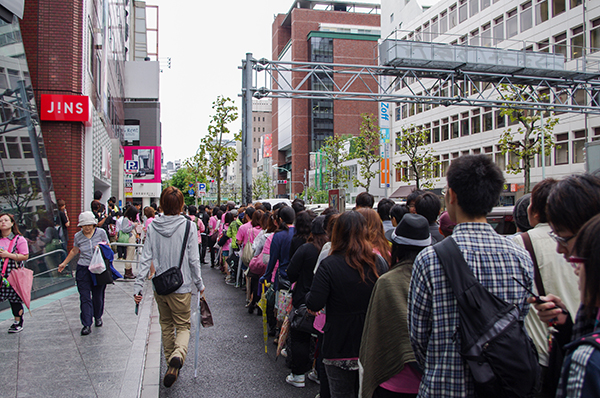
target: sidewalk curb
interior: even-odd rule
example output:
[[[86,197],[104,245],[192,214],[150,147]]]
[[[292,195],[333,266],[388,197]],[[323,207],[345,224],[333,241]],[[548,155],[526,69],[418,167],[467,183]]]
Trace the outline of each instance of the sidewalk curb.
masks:
[[[153,295],[152,300],[149,331],[147,347],[145,359],[146,359],[144,369],[141,393],[141,398],[159,398],[160,383],[161,379],[160,374],[161,344],[162,341],[161,330],[159,322],[159,315],[157,305]]]
[[[150,329],[152,310],[154,299],[148,299],[151,295],[151,288],[147,284],[144,289],[143,294],[146,298],[139,307],[139,319],[128,360],[119,396],[121,398],[140,398],[142,390],[142,382],[144,374],[144,367],[146,363],[147,348],[150,334]]]

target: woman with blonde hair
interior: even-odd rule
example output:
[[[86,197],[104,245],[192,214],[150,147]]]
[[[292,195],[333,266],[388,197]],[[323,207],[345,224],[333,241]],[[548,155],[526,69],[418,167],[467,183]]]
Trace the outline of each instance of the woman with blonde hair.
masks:
[[[378,214],[375,210],[367,208],[360,208],[355,210],[364,216],[367,224],[367,239],[373,246],[374,251],[381,256],[389,265],[391,261],[390,248],[390,242],[385,238],[383,224]]]

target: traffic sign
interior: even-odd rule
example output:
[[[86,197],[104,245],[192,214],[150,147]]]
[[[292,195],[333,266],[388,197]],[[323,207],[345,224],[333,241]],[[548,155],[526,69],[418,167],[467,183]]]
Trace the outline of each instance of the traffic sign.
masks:
[[[126,160],[125,162],[125,166],[124,168],[126,172],[137,172],[139,169],[139,165],[137,160]]]
[[[190,196],[194,196],[194,190],[192,189],[191,188],[188,192]]]
[[[204,183],[199,183],[198,186],[198,193],[201,194],[201,195],[206,194],[206,184]]]

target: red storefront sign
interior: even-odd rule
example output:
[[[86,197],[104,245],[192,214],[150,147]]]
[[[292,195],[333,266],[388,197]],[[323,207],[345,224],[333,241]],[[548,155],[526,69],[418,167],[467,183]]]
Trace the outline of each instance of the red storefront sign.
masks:
[[[42,120],[53,121],[65,121],[86,122],[90,121],[89,102],[88,96],[59,95],[41,94],[40,119]]]

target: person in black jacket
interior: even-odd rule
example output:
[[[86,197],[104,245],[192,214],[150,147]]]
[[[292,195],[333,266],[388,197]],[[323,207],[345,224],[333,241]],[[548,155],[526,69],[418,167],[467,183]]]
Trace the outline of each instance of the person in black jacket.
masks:
[[[292,303],[294,309],[298,309],[301,305],[305,304],[305,297],[313,281],[314,269],[322,247],[327,241],[327,234],[323,227],[323,222],[326,216],[319,216],[313,220],[309,237],[308,242],[299,247],[291,259],[287,271],[290,282],[295,284],[292,294]],[[291,384],[297,387],[303,387],[305,384],[305,373],[311,369],[310,348],[311,334],[297,330],[290,329],[291,348],[292,354],[291,374],[287,376],[286,381]]]
[[[379,260],[367,238],[366,221],[362,215],[354,210],[340,214],[335,224],[332,234],[330,254],[321,263],[314,277],[310,290],[306,296],[307,309],[314,313],[326,307],[326,322],[322,350],[323,359],[332,397],[358,397],[358,357],[364,323],[371,293],[375,283],[380,275],[387,271],[387,264]]]

